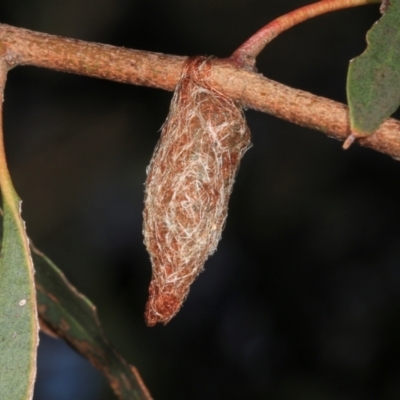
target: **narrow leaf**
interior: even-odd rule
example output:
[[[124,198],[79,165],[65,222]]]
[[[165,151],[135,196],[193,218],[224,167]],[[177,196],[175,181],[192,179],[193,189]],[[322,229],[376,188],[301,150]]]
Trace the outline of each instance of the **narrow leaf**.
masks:
[[[105,375],[117,396],[122,400],[151,400],[151,397],[140,376],[136,369],[128,364],[113,348],[103,334],[95,307],[91,302],[74,288],[59,269],[43,253],[32,247],[32,254],[36,270],[36,283],[39,314],[48,329],[64,339]]]
[[[0,185],[4,211],[2,239],[2,246],[0,256],[0,400],[32,400],[34,383],[36,374],[36,358],[38,339],[38,327],[34,281],[33,265],[24,223],[20,215],[20,200],[14,190],[7,167],[4,148],[1,117],[2,113],[2,93],[1,91],[0,108]],[[7,71],[7,65],[0,60],[0,88],[4,89]]]
[[[23,243],[26,239],[19,230],[15,219],[19,217],[14,215],[6,204],[4,208],[3,231],[4,229],[0,265],[0,399],[11,399],[19,400],[32,398],[36,367],[37,328],[36,305],[36,300],[31,280],[32,276],[29,257],[26,253]]]
[[[347,93],[350,116],[350,122],[352,133],[356,136],[368,136],[375,132],[384,120],[390,116],[400,106],[400,0],[391,0],[385,8],[385,13],[367,34],[368,49],[360,56],[350,62],[347,80]]]

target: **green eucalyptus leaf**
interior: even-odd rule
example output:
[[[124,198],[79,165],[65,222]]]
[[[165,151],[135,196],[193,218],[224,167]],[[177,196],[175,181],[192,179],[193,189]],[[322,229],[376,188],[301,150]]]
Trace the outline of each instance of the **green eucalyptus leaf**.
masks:
[[[400,106],[400,0],[392,0],[386,5],[384,15],[376,22],[367,35],[368,47],[364,53],[350,62],[347,79],[347,95],[349,107],[351,132],[356,136],[367,136],[372,134],[378,129],[382,122],[390,116]]]
[[[38,328],[35,291],[33,277],[33,266],[29,251],[28,240],[25,233],[24,224],[19,213],[19,206],[20,202],[13,190],[7,201],[4,201],[3,236],[0,263],[0,399],[24,400],[32,398],[36,371],[36,356],[38,340]]]
[[[36,281],[38,308],[40,317],[48,329],[65,340],[105,375],[114,391],[121,400],[150,400],[151,398],[137,370],[126,362],[114,349],[103,334],[97,314],[95,306],[75,288],[71,284],[53,262],[32,246],[32,254],[36,271],[35,277]]]

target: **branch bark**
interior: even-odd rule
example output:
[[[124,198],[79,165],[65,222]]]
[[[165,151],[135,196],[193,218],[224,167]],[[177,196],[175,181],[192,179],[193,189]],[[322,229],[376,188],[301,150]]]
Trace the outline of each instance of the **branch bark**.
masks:
[[[101,44],[87,42],[40,33],[0,24],[0,50],[9,66],[29,65],[132,84],[159,88],[173,91],[180,76],[182,66],[186,57],[181,57],[128,49]],[[259,74],[241,69],[231,63],[216,59],[213,64],[210,80],[210,84],[224,94],[242,103],[245,107],[268,113],[302,126],[318,130],[330,137],[344,141],[350,133],[349,121],[347,107],[343,104],[302,91],[291,88],[266,78]],[[388,118],[373,136],[356,141],[361,145],[389,155],[400,161],[400,121]]]

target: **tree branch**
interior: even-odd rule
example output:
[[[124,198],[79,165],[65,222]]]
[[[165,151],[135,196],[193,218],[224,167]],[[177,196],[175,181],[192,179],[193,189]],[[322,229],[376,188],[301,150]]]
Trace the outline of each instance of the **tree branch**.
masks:
[[[138,85],[161,88],[167,90],[173,90],[178,82],[185,57],[180,57],[80,41],[31,31],[0,24],[0,49],[10,67],[21,65],[30,65]],[[226,61],[215,59],[209,81],[217,90],[240,102],[246,107],[265,112],[300,125],[321,131],[328,136],[341,140],[345,140],[350,133],[348,113],[346,105],[286,86],[268,79],[259,74],[241,69]],[[400,121],[388,118],[373,136],[357,140],[359,144],[389,155],[396,159],[400,159]]]

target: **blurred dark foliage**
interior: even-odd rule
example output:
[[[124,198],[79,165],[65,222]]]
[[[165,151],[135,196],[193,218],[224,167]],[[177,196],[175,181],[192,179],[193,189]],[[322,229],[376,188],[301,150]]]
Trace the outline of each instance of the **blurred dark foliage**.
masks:
[[[245,155],[233,194],[227,224],[218,250],[195,283],[181,312],[165,327],[146,328],[143,315],[151,269],[141,236],[143,189],[146,169],[168,110],[171,93],[22,66],[10,72],[5,99],[5,129],[9,163],[17,191],[23,200],[23,211],[29,233],[36,245],[52,258],[76,286],[96,304],[107,335],[127,360],[138,367],[155,399],[299,399],[400,399],[400,170],[400,164],[386,156],[355,146],[345,153],[340,143],[317,133],[251,110],[247,114],[255,146]],[[1,22],[35,30],[121,46],[180,55],[212,54],[221,57],[228,56],[241,42],[270,20],[310,1],[220,0],[61,0],[22,0],[0,3]],[[365,49],[365,33],[379,16],[377,5],[336,12],[307,22],[278,37],[260,56],[257,69],[267,77],[301,89],[344,102],[347,62]],[[36,400],[68,399],[114,399],[104,380],[79,356],[71,356],[66,346],[51,339],[44,339],[40,348]]]

